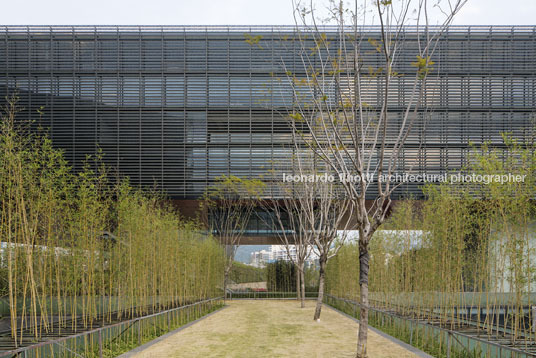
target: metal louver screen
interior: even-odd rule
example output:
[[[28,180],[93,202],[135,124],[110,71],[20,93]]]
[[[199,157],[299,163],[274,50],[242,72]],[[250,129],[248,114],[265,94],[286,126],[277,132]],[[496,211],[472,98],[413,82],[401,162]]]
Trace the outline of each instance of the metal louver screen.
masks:
[[[107,162],[129,177],[134,185],[162,187],[172,198],[196,198],[217,175],[230,174],[242,177],[257,177],[289,160],[290,129],[281,114],[292,100],[289,87],[274,80],[271,74],[281,72],[281,60],[292,72],[301,72],[297,55],[278,43],[284,34],[292,36],[293,27],[89,27],[85,26],[65,27],[6,26],[0,29],[0,90],[2,98],[17,89],[24,119],[36,120],[48,128],[54,143],[65,150],[67,158],[77,170],[87,155],[102,147]],[[536,103],[536,27],[452,27],[441,39],[437,53],[438,75],[430,79],[430,94],[426,100],[432,111],[425,127],[415,128],[402,155],[404,163],[416,162],[415,172],[438,173],[459,168],[465,163],[470,141],[478,144],[487,141],[497,146],[502,145],[501,132],[509,132],[518,138],[525,139],[534,126]],[[403,77],[397,80],[398,92],[389,99],[394,123],[406,100],[405,95],[410,84]],[[401,63],[407,63],[399,71],[409,70],[414,57],[412,31],[407,29]],[[245,41],[245,34],[261,35],[266,46],[252,46]],[[379,93],[372,84],[365,95],[371,104],[378,100]],[[400,189],[420,197],[421,191],[416,185]],[[365,60],[374,66],[379,59],[372,55]],[[42,106],[44,115],[40,120],[36,110]]]

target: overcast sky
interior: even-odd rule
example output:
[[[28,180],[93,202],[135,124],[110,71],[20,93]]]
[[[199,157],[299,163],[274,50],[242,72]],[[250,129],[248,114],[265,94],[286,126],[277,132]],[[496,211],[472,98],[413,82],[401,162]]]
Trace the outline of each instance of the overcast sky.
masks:
[[[0,15],[0,24],[5,25],[49,24],[68,25],[73,24],[94,25],[111,24],[126,25],[223,25],[269,25],[293,24],[291,0],[127,0],[94,0],[90,1],[70,0],[17,0],[15,1],[4,1]],[[536,25],[536,0],[468,0],[467,5],[455,20],[454,24],[495,25]]]

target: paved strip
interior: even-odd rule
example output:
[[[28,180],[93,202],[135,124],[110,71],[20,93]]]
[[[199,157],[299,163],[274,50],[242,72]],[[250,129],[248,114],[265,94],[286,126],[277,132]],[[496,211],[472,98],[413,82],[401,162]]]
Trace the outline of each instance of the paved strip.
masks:
[[[206,317],[203,321],[161,338],[155,343],[128,356],[137,358],[152,357],[265,357],[355,357],[358,323],[350,318],[324,306],[320,322],[313,322],[314,302],[307,301],[305,309],[301,309],[299,303],[293,300],[249,300],[230,301],[227,309]],[[395,341],[371,330],[369,334],[369,357],[378,358],[397,358],[424,357]]]

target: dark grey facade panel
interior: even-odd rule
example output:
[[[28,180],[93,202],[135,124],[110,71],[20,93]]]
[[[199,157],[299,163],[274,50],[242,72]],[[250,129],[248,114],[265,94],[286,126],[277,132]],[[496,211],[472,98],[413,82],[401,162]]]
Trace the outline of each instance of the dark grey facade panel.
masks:
[[[281,163],[288,164],[290,139],[288,124],[281,115],[292,102],[292,93],[288,85],[273,79],[284,75],[283,68],[299,74],[303,72],[292,38],[294,27],[129,27],[75,26],[27,27],[7,26],[0,29],[0,86],[2,97],[17,90],[24,119],[34,120],[49,128],[54,143],[65,150],[66,156],[77,170],[87,155],[102,147],[107,162],[129,177],[134,185],[162,187],[174,198],[197,197],[214,177],[223,174],[251,177],[261,176]],[[508,132],[523,140],[533,133],[536,104],[536,27],[452,27],[442,37],[435,55],[435,72],[428,80],[427,106],[433,111],[421,114],[423,121],[413,131],[400,158],[406,168],[412,165],[415,172],[438,173],[457,169],[465,164],[470,143],[490,142],[497,147],[502,144],[501,133]],[[412,81],[401,76],[394,81],[398,91],[388,99],[394,125],[401,117]],[[416,35],[414,29],[408,28],[405,33],[397,71],[405,74],[416,70],[410,65],[415,59]],[[372,80],[364,92],[365,100],[372,106],[381,99],[381,84]],[[381,59],[372,51],[364,51],[366,67],[378,67]],[[258,47],[247,43],[245,34],[263,36]],[[421,195],[418,187],[411,186],[400,189],[401,196],[407,190],[417,196]],[[370,38],[378,37],[377,28],[367,28],[366,33]],[[393,138],[397,129],[388,127],[388,138]],[[41,106],[45,115],[41,119],[36,110]]]

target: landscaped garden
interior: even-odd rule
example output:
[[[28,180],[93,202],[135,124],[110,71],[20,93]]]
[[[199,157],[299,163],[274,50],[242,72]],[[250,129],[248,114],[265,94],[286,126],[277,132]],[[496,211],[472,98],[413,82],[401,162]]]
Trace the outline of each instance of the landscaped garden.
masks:
[[[222,295],[224,249],[211,237],[207,237],[196,222],[183,219],[159,194],[135,189],[126,179],[115,176],[102,162],[100,156],[88,157],[82,170],[76,173],[69,167],[60,150],[53,147],[45,133],[30,131],[29,123],[14,120],[17,110],[16,98],[12,98],[0,125],[0,187],[1,211],[0,234],[2,238],[0,290],[5,303],[2,307],[2,350],[7,351],[27,347],[46,340],[80,334],[104,326],[170,310]],[[97,349],[90,334],[87,339],[75,341],[69,349],[88,355]],[[196,305],[194,316],[208,311],[220,303]],[[41,355],[64,352],[62,345],[43,348]],[[188,309],[174,314],[180,314],[173,321],[175,325],[185,323]],[[138,330],[140,336],[156,331],[155,327]]]
[[[319,13],[316,2],[292,1],[294,24],[289,27],[228,28],[168,27],[29,27],[6,26],[0,45],[0,90],[7,94],[0,120],[0,357],[115,357],[119,355],[209,357],[409,357],[413,356],[515,358],[536,357],[536,169],[534,62],[535,27],[453,27],[453,22],[467,0],[415,0],[331,1],[325,2],[328,14]],[[280,247],[253,257],[255,266],[235,261],[238,246],[263,243]]]
[[[324,310],[321,321],[316,323],[311,318],[314,313],[314,301],[307,301],[304,309],[294,300],[235,300],[228,302],[228,307],[186,329],[171,335],[136,354],[133,357],[256,357],[355,357],[355,334],[358,324],[354,321],[330,309]],[[381,358],[402,358],[417,357],[414,353],[392,341],[372,332],[370,336],[371,345],[370,356]]]

